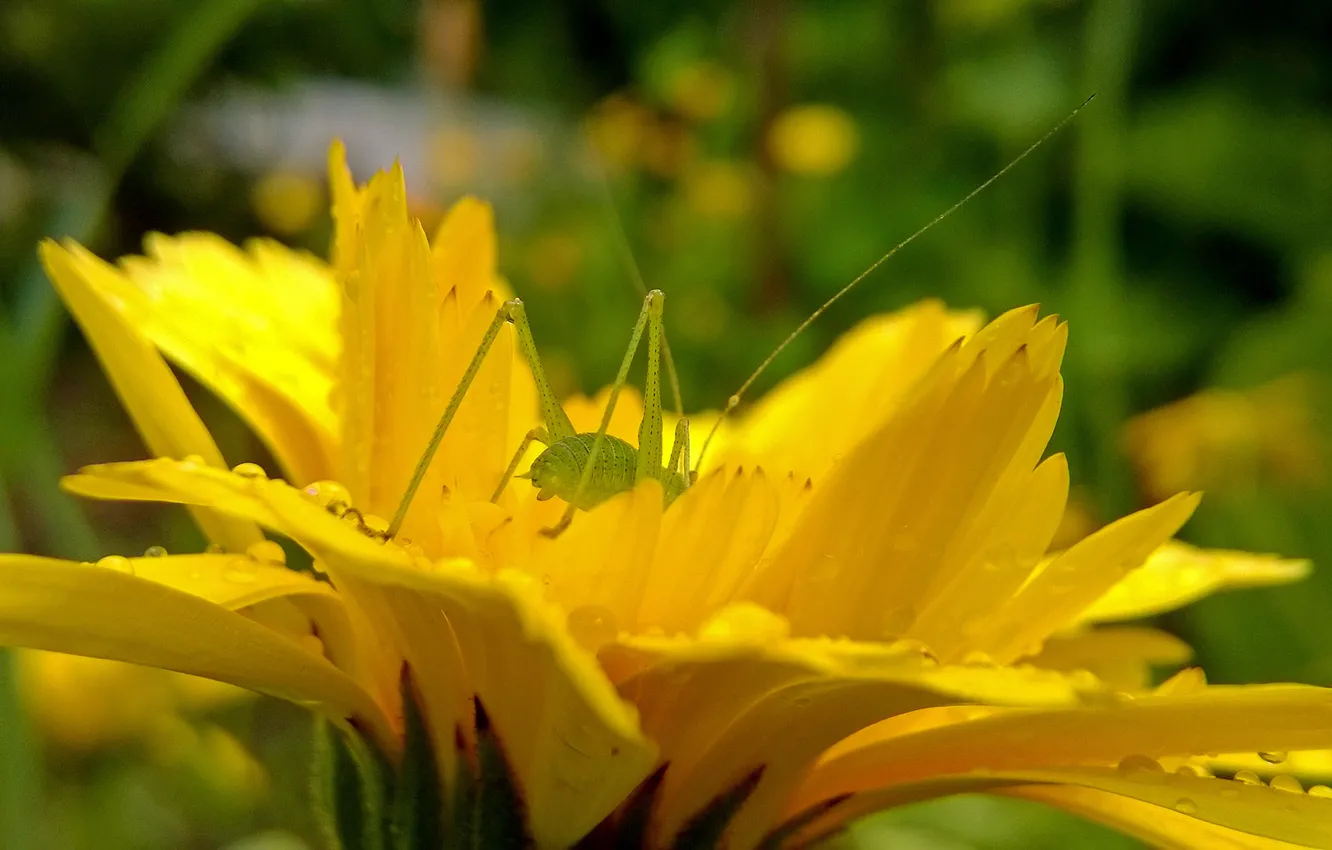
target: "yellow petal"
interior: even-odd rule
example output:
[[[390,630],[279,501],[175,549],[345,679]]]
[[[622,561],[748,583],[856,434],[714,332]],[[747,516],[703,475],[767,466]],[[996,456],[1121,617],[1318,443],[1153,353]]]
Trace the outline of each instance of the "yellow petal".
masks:
[[[109,297],[121,313],[168,356],[223,399],[247,421],[293,479],[304,482],[333,478],[339,423],[331,405],[339,349],[337,289],[328,266],[317,259],[266,240],[255,240],[242,250],[210,234],[195,233],[172,237],[153,235],[144,240],[147,256],[123,258],[124,277],[103,279]]]
[[[1308,846],[1239,832],[1201,820],[1179,811],[1167,811],[1162,807],[1099,790],[1069,785],[1028,785],[1003,790],[1005,795],[1049,804],[1099,822],[1142,840],[1161,850],[1193,850],[1204,847],[1214,850],[1297,850]],[[1188,798],[1182,796],[1175,806],[1189,809]]]
[[[778,520],[779,498],[761,470],[750,472],[725,468],[707,474],[674,502],[667,512],[634,632],[657,626],[668,633],[696,630],[709,615],[729,603],[766,548]]]
[[[1032,471],[1041,447],[1032,452],[1030,435],[1049,426],[1042,417],[1059,382],[1050,351],[1042,349],[1039,357],[1014,334],[1032,332],[1033,309],[983,335],[1003,362],[994,365],[990,350],[951,349],[939,359],[894,416],[863,439],[817,487],[795,530],[763,570],[796,576],[789,600],[755,600],[787,612],[798,634],[837,634],[873,639],[906,634],[928,604],[936,575],[947,585],[986,548],[987,535],[969,535],[973,527],[996,528],[987,507]]]
[[[763,777],[734,822],[727,836],[734,846],[747,847],[773,822],[788,794],[820,753],[846,736],[881,719],[936,706],[992,701],[1065,706],[1079,699],[1072,681],[1050,671],[939,667],[913,647],[817,640],[780,640],[780,625],[740,608],[731,611],[732,623],[709,623],[705,639],[629,638],[602,651],[601,661],[626,697],[638,706],[644,731],[660,746],[662,760],[669,764],[655,821],[662,844],[711,799],[761,765]]]
[[[650,478],[638,483],[633,490],[615,497],[591,511],[579,513],[571,528],[552,541],[533,533],[534,549],[528,573],[545,587],[548,598],[579,617],[599,613],[606,620],[605,639],[613,638],[617,630],[635,628],[661,529],[662,499],[660,483]],[[595,652],[596,634],[588,634],[583,637]]]
[[[1198,494],[1180,494],[1164,502],[1122,518],[1080,541],[1036,573],[1014,598],[1001,608],[984,630],[972,638],[974,647],[988,652],[1001,664],[1038,651],[1040,644],[1048,635],[1072,623],[1081,612],[1133,569],[1141,565],[1149,554],[1174,534],[1192,514],[1200,499]]]
[[[156,350],[104,298],[118,272],[73,243],[63,247],[47,240],[38,249],[50,279],[75,318],[100,361],[123,404],[152,454],[180,458],[196,455],[211,465],[225,469],[225,462],[217,446],[189,402],[177,380]],[[201,509],[193,513],[208,538],[232,551],[242,551],[263,538],[254,524],[227,518]]]
[[[397,751],[396,734],[377,703],[356,682],[320,656],[224,607],[118,570],[31,556],[0,556],[0,643],[131,662],[215,679],[293,701],[326,714],[340,722],[349,719],[358,724],[391,753]]]
[[[1025,660],[1037,666],[1063,671],[1086,670],[1111,686],[1124,690],[1140,690],[1150,686],[1153,666],[1175,667],[1188,661],[1192,654],[1190,647],[1169,633],[1145,627],[1091,628],[1076,632],[1057,634],[1046,640],[1040,653]]]
[[[816,364],[785,380],[726,430],[725,446],[718,446],[709,459],[714,463],[762,464],[770,473],[796,472],[803,477],[821,478],[830,463],[891,414],[916,382],[951,342],[979,328],[979,314],[973,312],[950,312],[938,301],[930,300],[898,312],[868,319],[841,337]]]
[[[355,678],[361,678],[363,660],[342,598],[328,583],[251,555],[201,555],[128,558],[129,566],[136,577],[201,598],[232,611],[240,611],[279,602],[293,605],[314,628],[304,628],[302,635],[316,636],[329,660]],[[276,545],[270,542],[250,549],[257,555]]]
[[[1146,762],[1128,762],[1122,767],[1075,767],[1034,770],[997,770],[894,785],[853,797],[803,828],[793,840],[796,845],[839,828],[847,820],[872,811],[954,794],[982,792],[998,792],[1026,796],[1030,793],[1057,805],[1066,799],[1073,811],[1093,816],[1110,806],[1089,801],[1086,795],[1064,794],[1067,788],[1086,789],[1146,805],[1120,808],[1118,818],[1152,819],[1153,808],[1161,821],[1163,838],[1178,839],[1222,837],[1234,843],[1214,845],[1206,841],[1164,846],[1261,848],[1275,850],[1284,844],[1263,843],[1262,838],[1304,848],[1332,847],[1332,800],[1218,779],[1168,773],[1147,767]],[[1185,822],[1172,819],[1185,813],[1202,826],[1191,832]],[[1145,825],[1141,835],[1154,835],[1150,825]]]
[[[472,310],[487,292],[494,289],[497,264],[497,250],[493,210],[490,205],[473,197],[464,197],[457,201],[442,220],[431,242],[431,265],[435,275],[436,286],[441,298],[451,291],[455,292],[463,311]]]
[[[983,769],[992,772],[1042,768],[1073,764],[1115,764],[1127,756],[1156,757],[1223,751],[1273,749],[1315,749],[1332,743],[1332,690],[1302,686],[1213,687],[1197,693],[1152,695],[1104,704],[1012,711],[910,734],[896,735],[871,742],[868,736],[860,736],[860,747],[838,746],[810,774],[790,805],[793,811],[840,794]]]
[[[375,175],[363,190],[352,186],[338,145],[334,147],[331,165],[336,223],[335,268],[342,292],[341,329],[343,344],[339,396],[343,433],[339,481],[349,488],[359,509],[383,516],[392,516],[438,420],[501,304],[495,290],[493,221],[488,207],[470,199],[460,202],[441,227],[433,248],[418,223],[409,218],[402,168]],[[528,386],[517,363],[511,327],[503,326],[414,497],[401,532],[430,551],[440,550],[439,510],[445,489],[470,501],[486,501],[506,466],[517,439],[510,440],[511,405],[516,388]]]
[[[121,480],[129,497],[138,498],[155,486],[162,501],[201,501],[213,507],[253,519],[299,542],[319,559],[335,582],[366,603],[371,617],[397,639],[412,640],[403,650],[424,678],[436,670],[454,670],[454,675],[437,678],[441,691],[427,707],[436,718],[458,717],[458,705],[474,693],[485,705],[504,744],[528,803],[532,828],[539,844],[569,845],[608,814],[645,777],[656,759],[656,748],[639,733],[634,708],[620,699],[592,656],[574,642],[565,629],[563,611],[542,601],[539,584],[526,574],[507,571],[495,579],[464,562],[419,563],[398,544],[382,544],[354,530],[281,481],[250,479],[189,464],[155,462],[95,466],[65,480],[71,490],[114,498]],[[443,734],[451,741],[452,728],[433,730],[437,740]],[[359,588],[377,588],[382,594],[374,598]],[[415,628],[434,624],[428,633]]]
[[[1157,548],[1142,565],[1128,574],[1081,614],[1080,622],[1107,622],[1148,617],[1183,606],[1219,590],[1235,587],[1251,587],[1290,583],[1306,577],[1310,570],[1309,562],[1237,551],[1201,549],[1173,540]]]

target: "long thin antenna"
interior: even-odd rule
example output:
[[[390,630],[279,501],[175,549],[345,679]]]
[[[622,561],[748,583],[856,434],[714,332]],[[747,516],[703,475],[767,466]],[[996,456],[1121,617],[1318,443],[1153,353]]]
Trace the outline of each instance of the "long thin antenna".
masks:
[[[648,288],[637,263],[611,189],[610,181],[594,142],[589,138],[588,143],[599,179],[598,181],[611,214],[614,240],[621,260],[629,271],[631,279],[641,297],[646,298],[648,294]],[[677,371],[667,336],[663,332],[661,340],[668,380],[677,414],[680,418],[684,417],[682,394]]]
[[[1093,93],[1068,115],[994,174],[962,198],[887,252],[815,310],[768,355],[730,398],[709,431],[696,462],[699,469],[710,444],[723,421],[739,404],[744,395],[784,349],[836,302],[903,248],[934,227],[1006,174],[1070,122],[1097,96]]]

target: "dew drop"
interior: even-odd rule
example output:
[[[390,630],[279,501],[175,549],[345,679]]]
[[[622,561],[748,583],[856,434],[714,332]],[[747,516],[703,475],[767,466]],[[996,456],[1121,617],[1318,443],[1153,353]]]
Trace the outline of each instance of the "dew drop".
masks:
[[[1144,774],[1164,774],[1164,769],[1159,762],[1148,756],[1141,754],[1132,754],[1121,759],[1117,766],[1117,770],[1121,773],[1140,777]]]
[[[1246,785],[1257,786],[1263,784],[1262,779],[1254,771],[1246,769],[1241,769],[1234,774],[1233,780]]]
[[[204,550],[205,554],[222,554],[225,550],[221,544],[215,543],[209,543]]]
[[[351,495],[347,488],[338,482],[330,480],[321,480],[308,485],[302,490],[305,495],[320,506],[333,511],[336,503],[340,503],[344,511],[351,503]]]
[[[262,564],[269,564],[277,566],[286,566],[286,552],[276,541],[264,539],[249,546],[246,551],[246,555],[251,559]]]
[[[1200,765],[1188,763],[1185,763],[1178,766],[1174,771],[1175,775],[1198,778],[1210,778],[1211,774],[1206,768]]]
[[[962,666],[968,667],[991,668],[998,666],[991,656],[981,651],[971,651],[964,656],[961,661]]]
[[[179,468],[185,471],[194,471],[207,465],[204,460],[199,454],[188,454],[179,463]]]
[[[595,652],[615,638],[618,630],[615,614],[604,606],[594,605],[576,607],[567,617],[566,625],[572,638],[590,652]]]
[[[1275,765],[1281,764],[1288,758],[1288,754],[1284,751],[1258,751],[1257,756],[1264,762]]]
[[[101,558],[96,562],[96,566],[131,575],[135,575],[135,570],[132,562],[128,558],[118,555],[111,555]]]
[[[266,471],[258,464],[250,462],[245,462],[237,465],[232,468],[232,473],[243,478],[254,479],[267,479]]]
[[[159,558],[168,556],[168,552],[164,547],[155,545],[149,547],[144,551],[143,556],[150,558]]]
[[[1270,779],[1269,786],[1274,789],[1291,793],[1301,794],[1305,791],[1299,780],[1292,776],[1284,774],[1279,774]]]
[[[226,563],[221,574],[222,578],[227,581],[238,584],[250,584],[258,581],[258,566],[255,561],[248,557],[236,557]]]
[[[1173,804],[1176,811],[1186,815],[1195,815],[1198,810],[1197,804],[1191,798],[1180,798]]]
[[[1332,799],[1332,787],[1324,785],[1315,785],[1306,790],[1306,795],[1313,797]]]

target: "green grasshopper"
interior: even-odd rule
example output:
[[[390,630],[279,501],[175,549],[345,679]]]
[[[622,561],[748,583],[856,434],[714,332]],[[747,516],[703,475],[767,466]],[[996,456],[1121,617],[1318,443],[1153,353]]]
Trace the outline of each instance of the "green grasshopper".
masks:
[[[691,468],[689,422],[683,416],[678,420],[669,461],[662,466],[661,354],[664,347],[678,401],[678,389],[662,325],[665,295],[658,289],[647,292],[609,396],[598,430],[594,433],[577,433],[545,376],[521,299],[514,298],[501,305],[448,403],[419,462],[386,534],[392,540],[400,529],[413,498],[449,426],[504,323],[514,324],[520,348],[532,371],[540,400],[543,426],[527,432],[490,500],[497,502],[512,477],[527,478],[539,489],[538,500],[559,496],[567,505],[557,524],[541,530],[545,536],[556,537],[569,527],[577,510],[589,510],[649,477],[661,482],[665,507],[687,490],[697,476],[697,466]],[[748,390],[774,359],[824,312],[890,258],[990,186],[1071,121],[1094,98],[1094,94],[1051,129],[974,190],[887,252],[807,317],[764,360],[729,399],[708,434],[696,460],[700,464],[722,421],[735,410]],[[640,427],[638,448],[606,431],[646,328],[648,361],[644,387],[644,413]],[[514,474],[533,441],[546,445],[525,474]]]

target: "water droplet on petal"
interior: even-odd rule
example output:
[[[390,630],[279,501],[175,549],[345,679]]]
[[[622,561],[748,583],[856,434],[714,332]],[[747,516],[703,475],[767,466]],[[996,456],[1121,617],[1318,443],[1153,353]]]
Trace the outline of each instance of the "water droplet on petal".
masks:
[[[1160,763],[1153,758],[1142,754],[1131,754],[1121,759],[1117,766],[1117,770],[1121,773],[1141,779],[1146,776],[1157,775],[1164,775],[1164,769]]]
[[[205,554],[222,554],[225,550],[221,544],[215,543],[209,543],[204,550]]]
[[[1299,780],[1292,776],[1283,774],[1279,774],[1270,779],[1269,786],[1274,789],[1291,793],[1301,794],[1305,791]]]
[[[334,511],[335,503],[341,503],[341,508],[345,511],[352,501],[350,493],[346,487],[338,482],[330,480],[322,480],[310,484],[303,489],[303,493],[313,501],[320,506],[340,514],[342,511]]]
[[[233,474],[241,477],[253,479],[267,479],[266,471],[258,464],[250,462],[245,462],[237,465],[232,468]]]
[[[1174,803],[1174,808],[1176,811],[1186,815],[1195,815],[1198,810],[1197,804],[1191,798],[1181,798]]]
[[[961,666],[969,667],[992,668],[998,666],[992,657],[985,653],[980,651],[970,651],[961,660]]]
[[[188,471],[194,471],[207,465],[204,460],[199,454],[190,454],[182,458],[178,465],[181,470]]]
[[[1205,767],[1196,764],[1185,763],[1178,766],[1174,771],[1176,775],[1189,777],[1202,778],[1210,777],[1210,774]]]
[[[118,555],[110,555],[102,558],[97,561],[96,566],[121,572],[126,574],[133,575],[135,571],[133,564],[128,558]]]
[[[1315,785],[1306,790],[1307,796],[1332,799],[1332,787],[1324,785]]]
[[[286,554],[282,546],[275,541],[266,539],[251,545],[246,551],[246,555],[258,563],[282,566],[286,565]]]
[[[164,547],[155,545],[147,548],[143,554],[144,557],[155,558],[166,557],[169,553]]]
[[[1262,760],[1270,764],[1277,765],[1283,763],[1288,758],[1288,754],[1283,751],[1258,751],[1257,756]]]
[[[1262,779],[1254,771],[1246,769],[1241,769],[1234,774],[1233,780],[1246,785],[1263,785]]]
[[[595,653],[602,646],[615,639],[618,629],[614,613],[605,607],[596,605],[589,605],[576,608],[567,616],[566,626],[572,638],[589,651]]]
[[[224,580],[239,584],[248,584],[256,582],[258,578],[258,564],[250,558],[237,556],[226,563],[221,574]]]

